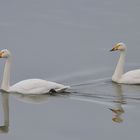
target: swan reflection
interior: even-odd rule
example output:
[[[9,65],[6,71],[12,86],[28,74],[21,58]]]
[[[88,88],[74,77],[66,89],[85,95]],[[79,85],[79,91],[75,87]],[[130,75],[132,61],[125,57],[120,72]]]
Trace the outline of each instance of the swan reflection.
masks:
[[[39,95],[35,94],[28,94],[14,93],[13,92],[9,94],[14,97],[18,100],[26,103],[39,104],[46,103],[47,102],[49,97],[54,96],[65,96],[65,95],[67,96],[71,93],[69,92],[63,92],[59,93],[53,91],[51,92],[47,93],[49,94],[37,94]]]
[[[48,101],[48,97],[49,95],[48,94],[44,94],[40,95],[42,94],[38,95],[28,94],[29,95],[26,94],[12,93],[9,94],[11,95],[17,99],[18,100],[26,103],[39,104],[46,103]]]
[[[122,106],[124,104],[126,104],[126,102],[124,98],[122,89],[122,85],[114,84],[113,86],[115,90],[116,96],[115,95],[115,100],[113,102],[115,103],[115,107],[114,108],[110,108],[110,110],[111,110],[113,114],[112,121],[118,123],[124,122],[123,121],[122,114],[125,113],[125,112]]]
[[[4,92],[1,92],[2,106],[3,110],[3,114],[4,118],[3,116],[4,120],[3,118],[4,121],[2,126],[0,126],[0,133],[7,133],[9,130],[9,94]]]
[[[44,94],[46,95],[41,94],[43,95],[27,95],[16,93],[10,93],[10,94],[2,90],[0,92],[2,94],[0,94],[2,102],[1,106],[2,104],[3,114],[3,119],[4,117],[3,121],[4,121],[2,126],[0,126],[0,133],[7,133],[9,130],[9,95],[14,97],[18,100],[23,102],[37,104],[42,103],[46,103],[48,101],[48,97],[49,95]]]

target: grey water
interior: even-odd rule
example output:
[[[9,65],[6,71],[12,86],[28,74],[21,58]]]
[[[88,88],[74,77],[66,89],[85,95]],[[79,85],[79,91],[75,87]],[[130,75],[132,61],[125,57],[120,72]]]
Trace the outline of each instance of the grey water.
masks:
[[[140,127],[139,123],[140,115],[140,86],[120,85],[111,82],[111,77],[114,71],[118,58],[119,53],[110,53],[109,51],[115,43],[122,41],[128,46],[127,59],[126,57],[125,71],[140,68],[139,53],[140,49],[139,45],[140,41],[139,37],[140,33],[139,29],[140,21],[139,13],[140,13],[140,0],[105,0],[29,0],[0,0],[0,49],[6,48],[10,50],[13,56],[10,85],[19,81],[30,78],[40,78],[72,86],[68,91],[70,93],[55,95],[35,95],[9,94],[1,92],[0,97],[0,139],[5,140],[39,140],[37,139],[46,140],[103,140],[116,140],[121,139],[126,140],[139,139],[140,135],[139,131]],[[0,59],[0,79],[2,79],[4,60]]]

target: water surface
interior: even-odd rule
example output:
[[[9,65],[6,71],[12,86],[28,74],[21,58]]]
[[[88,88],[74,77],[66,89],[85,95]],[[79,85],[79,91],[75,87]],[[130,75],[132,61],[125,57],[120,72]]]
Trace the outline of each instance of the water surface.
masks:
[[[71,85],[70,93],[54,96],[47,95],[35,96],[1,93],[0,116],[0,139],[5,140],[23,140],[27,139],[34,140],[42,139],[59,140],[99,140],[103,139],[114,140],[122,139],[126,140],[139,139],[140,97],[140,86],[118,85],[111,82],[111,76],[115,68],[118,57],[118,53],[110,53],[109,51],[115,43],[122,41],[128,46],[128,50],[125,68],[126,71],[140,67],[139,58],[139,38],[140,34],[139,29],[140,21],[139,17],[140,9],[140,1],[136,0],[131,1],[111,0],[70,0],[72,1],[64,0],[35,0],[37,1],[29,0],[20,1],[15,0],[11,1],[0,1],[0,37],[1,49],[6,48],[11,50],[13,58],[11,78],[11,85],[24,79],[33,78],[40,78],[58,82],[67,85]],[[1,60],[0,78],[2,78],[4,60]]]

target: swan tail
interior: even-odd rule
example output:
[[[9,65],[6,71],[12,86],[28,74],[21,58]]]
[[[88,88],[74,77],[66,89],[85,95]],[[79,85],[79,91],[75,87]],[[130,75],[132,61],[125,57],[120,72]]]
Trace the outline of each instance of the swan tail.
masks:
[[[64,87],[57,89],[56,92],[61,92],[65,91],[65,90],[70,88],[70,86],[64,86]]]

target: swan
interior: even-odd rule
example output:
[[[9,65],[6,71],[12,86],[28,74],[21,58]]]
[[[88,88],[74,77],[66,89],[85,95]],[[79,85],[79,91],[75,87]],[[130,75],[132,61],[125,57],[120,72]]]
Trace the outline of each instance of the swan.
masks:
[[[44,94],[50,92],[50,91],[55,92],[62,92],[69,88],[69,86],[64,86],[64,85],[53,82],[48,81],[40,79],[29,79],[21,81],[17,83],[12,86],[10,86],[10,69],[12,60],[11,53],[9,50],[5,49],[4,49],[0,51],[0,58],[4,58],[6,59],[5,66],[3,74],[3,81],[2,79],[1,89],[7,92],[21,93],[26,94]]]
[[[2,92],[1,96],[2,102],[3,114],[4,112],[3,117],[3,121],[4,121],[2,126],[0,126],[0,133],[8,133],[9,129],[9,94]]]
[[[124,68],[125,59],[127,48],[127,47],[124,43],[120,42],[121,43],[117,43],[110,51],[120,51],[120,57],[114,73],[112,77],[112,81],[117,83],[124,84],[140,84],[140,69],[133,70],[125,73],[126,74],[123,74]]]

